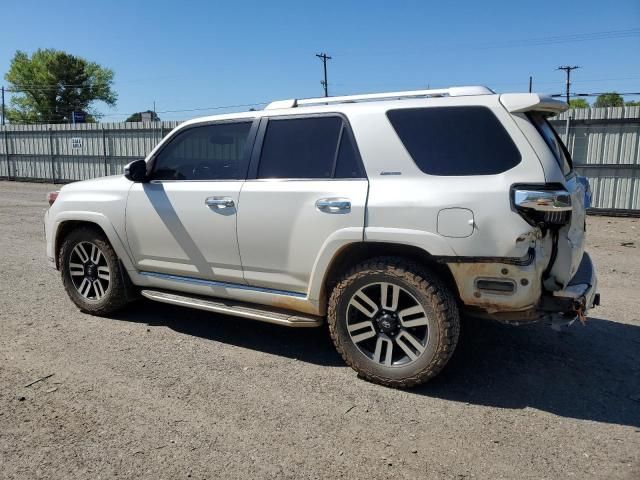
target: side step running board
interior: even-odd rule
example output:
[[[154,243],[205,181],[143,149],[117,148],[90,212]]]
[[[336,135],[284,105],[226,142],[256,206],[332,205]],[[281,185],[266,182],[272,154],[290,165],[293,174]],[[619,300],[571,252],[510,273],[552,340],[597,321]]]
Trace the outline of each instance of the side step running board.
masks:
[[[321,317],[278,309],[273,309],[260,305],[237,302],[230,300],[186,295],[146,289],[140,292],[145,297],[152,300],[165,303],[235,316],[292,327],[314,327],[319,326],[324,322]]]

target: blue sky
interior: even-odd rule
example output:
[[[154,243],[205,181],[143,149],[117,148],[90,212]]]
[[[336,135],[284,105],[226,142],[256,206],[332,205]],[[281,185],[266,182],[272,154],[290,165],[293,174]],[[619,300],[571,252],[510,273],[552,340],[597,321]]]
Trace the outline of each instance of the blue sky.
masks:
[[[242,104],[288,98],[321,95],[322,64],[313,54],[325,51],[334,58],[329,63],[329,86],[331,95],[471,84],[484,84],[498,91],[527,91],[529,74],[534,77],[534,90],[557,94],[564,90],[564,74],[554,69],[559,65],[570,64],[584,67],[573,74],[575,92],[640,92],[640,34],[623,37],[594,39],[592,33],[640,29],[640,4],[639,0],[601,1],[466,1],[448,2],[408,1],[223,1],[120,1],[87,2],[22,0],[3,4],[0,31],[0,70],[2,81],[16,49],[31,52],[40,47],[61,49],[113,68],[119,101],[115,109],[97,104],[106,121],[120,121],[129,113],[151,108],[155,99],[158,112]],[[163,119],[184,119],[217,112],[213,110],[159,113]],[[581,35],[578,41],[567,42],[567,35]]]

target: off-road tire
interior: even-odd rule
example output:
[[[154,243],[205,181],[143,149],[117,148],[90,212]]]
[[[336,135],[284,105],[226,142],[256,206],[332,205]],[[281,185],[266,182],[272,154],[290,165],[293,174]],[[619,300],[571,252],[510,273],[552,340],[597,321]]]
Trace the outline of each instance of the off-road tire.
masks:
[[[98,316],[108,315],[120,309],[130,302],[135,296],[132,285],[117,256],[105,235],[98,228],[86,227],[79,227],[68,234],[64,240],[60,249],[59,263],[61,275],[64,287],[69,297],[81,311]],[[105,259],[110,271],[109,287],[100,300],[91,300],[82,296],[72,281],[69,263],[73,249],[81,242],[90,242],[96,245],[100,250]]]
[[[418,264],[399,257],[378,257],[357,265],[344,274],[332,290],[328,304],[327,317],[330,335],[337,350],[347,364],[366,380],[383,385],[396,388],[411,387],[425,382],[437,375],[451,358],[457,344],[460,330],[460,317],[455,297],[439,278]],[[375,362],[360,351],[351,338],[348,332],[346,315],[349,299],[362,285],[378,281],[395,283],[412,294],[431,319],[429,327],[429,335],[436,335],[435,347],[429,352],[425,351],[415,362],[404,367],[386,366]]]

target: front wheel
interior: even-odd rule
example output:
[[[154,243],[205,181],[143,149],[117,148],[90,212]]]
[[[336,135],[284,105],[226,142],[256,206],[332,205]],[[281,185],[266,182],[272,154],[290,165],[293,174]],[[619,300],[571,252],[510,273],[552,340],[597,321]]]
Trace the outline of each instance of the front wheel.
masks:
[[[346,362],[364,378],[383,385],[395,387],[410,387],[424,382],[435,376],[449,360],[457,344],[460,327],[459,315],[454,296],[440,280],[416,264],[399,258],[381,257],[358,265],[344,276],[332,291],[328,307],[328,321],[330,333],[336,348]]]
[[[114,312],[128,303],[126,273],[121,272],[121,265],[115,252],[104,235],[96,229],[88,227],[82,227],[71,232],[65,239],[60,251],[60,270],[65,289],[70,298],[82,311],[96,315],[104,315]]]

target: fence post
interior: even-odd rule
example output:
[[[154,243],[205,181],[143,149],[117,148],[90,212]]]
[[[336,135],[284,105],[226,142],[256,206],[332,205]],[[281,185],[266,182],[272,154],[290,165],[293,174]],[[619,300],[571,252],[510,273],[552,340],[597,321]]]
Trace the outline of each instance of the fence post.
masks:
[[[11,181],[11,171],[10,167],[9,150],[9,145],[7,132],[6,127],[3,130],[3,136],[5,148],[5,156],[7,168],[7,179]]]
[[[49,127],[48,130],[49,153],[50,158],[51,170],[52,183],[54,184],[56,183],[55,166],[55,159],[53,149],[52,127]]]
[[[104,173],[107,177],[110,173],[110,168],[108,172],[108,161],[106,145],[106,135],[105,130],[103,125],[101,126],[102,136],[102,145],[104,161]]]

